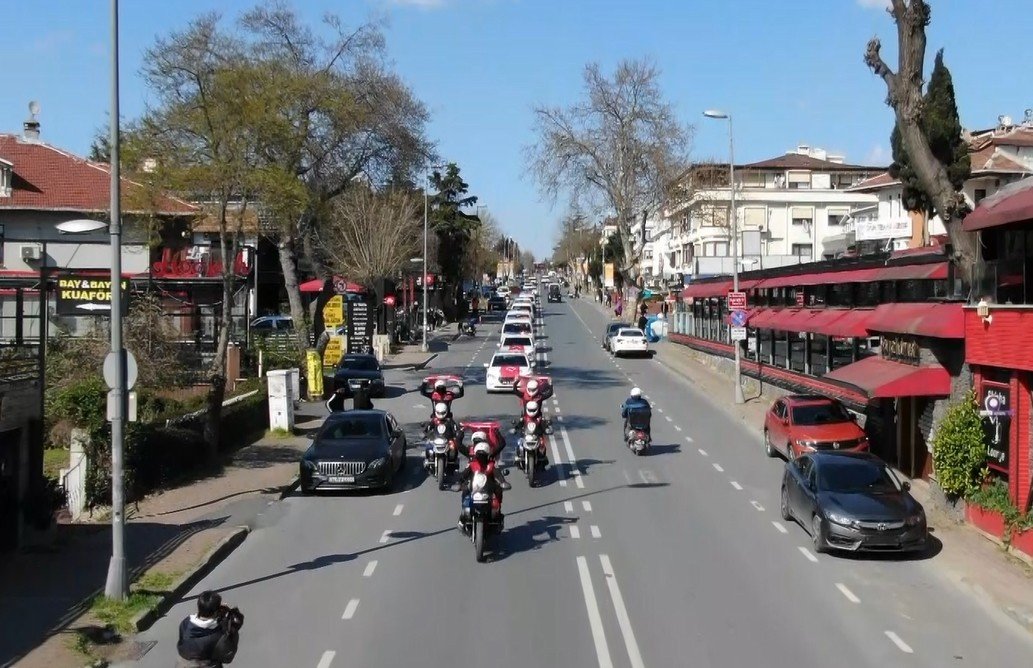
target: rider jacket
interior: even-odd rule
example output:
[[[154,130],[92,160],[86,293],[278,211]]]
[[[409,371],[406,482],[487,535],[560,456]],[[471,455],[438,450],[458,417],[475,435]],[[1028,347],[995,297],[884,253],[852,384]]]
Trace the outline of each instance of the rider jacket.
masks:
[[[649,418],[651,417],[651,405],[647,400],[641,397],[629,397],[622,405],[621,415],[625,422],[625,432],[627,430],[629,415],[632,411],[644,413],[646,423],[644,429],[648,434],[650,430]]]
[[[508,484],[499,465],[492,467],[492,474],[488,479],[486,490],[495,496],[501,497],[503,491]],[[457,482],[461,489],[464,496],[470,493],[473,476],[475,472],[472,466],[467,466],[459,475]]]

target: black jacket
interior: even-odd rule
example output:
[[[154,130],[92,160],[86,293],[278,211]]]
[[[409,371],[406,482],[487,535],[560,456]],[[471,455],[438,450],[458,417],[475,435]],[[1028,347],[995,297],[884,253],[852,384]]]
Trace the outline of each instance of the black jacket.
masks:
[[[190,665],[207,668],[221,668],[222,664],[232,662],[238,647],[239,637],[238,633],[225,633],[223,628],[219,625],[209,627],[198,625],[192,616],[184,619],[180,624],[177,651],[181,659],[194,662]]]
[[[358,410],[369,410],[373,409],[373,404],[370,398],[370,393],[367,387],[358,387],[353,394],[353,409]]]

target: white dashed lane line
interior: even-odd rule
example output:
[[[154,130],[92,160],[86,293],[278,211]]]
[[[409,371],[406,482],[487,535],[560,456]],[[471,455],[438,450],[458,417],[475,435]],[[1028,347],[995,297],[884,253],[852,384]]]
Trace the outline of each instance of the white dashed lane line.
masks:
[[[368,578],[372,576],[376,568],[378,563],[376,560],[371,560],[367,565],[363,572],[363,577]]]
[[[698,451],[702,456],[707,457],[708,455],[707,451],[703,449],[698,449]]]
[[[751,500],[750,502],[753,507],[757,510],[761,512],[764,512],[765,508],[759,502],[755,500]]]
[[[818,563],[818,559],[808,548],[801,546],[797,547],[801,553],[810,561],[814,563]]]
[[[317,668],[329,668],[331,665],[335,655],[335,651],[325,651],[317,664]]]
[[[352,619],[356,611],[359,604],[359,599],[351,599],[348,603],[346,607],[341,619],[348,620]]]
[[[393,516],[400,516],[403,510],[404,506],[403,504],[397,504],[393,512]]]
[[[670,416],[666,415],[665,414],[665,418],[669,423],[672,422],[673,422],[673,420]]]
[[[893,631],[887,630],[884,634],[903,652],[909,654],[913,654],[913,649],[906,643]]]
[[[379,541],[382,544],[388,542],[391,536],[391,530],[385,530],[382,535]]]
[[[570,535],[572,539],[580,539],[580,531],[577,525],[572,524],[570,527]]]
[[[736,481],[732,480],[734,481],[730,481],[731,486],[738,491],[740,491],[743,489],[741,485]]]
[[[590,501],[585,500],[582,504],[585,511],[588,512],[592,512],[592,506]]]
[[[591,525],[590,530],[591,534],[593,538],[597,539],[601,538],[601,532],[600,528],[596,525]]]
[[[789,532],[784,525],[777,521],[772,521],[773,526],[782,534],[786,534]]]
[[[861,602],[859,598],[843,583],[836,583],[836,588],[851,602],[857,604]]]
[[[675,425],[674,427],[676,431],[680,432],[682,431],[682,427]]]
[[[717,463],[713,463],[713,466],[716,471],[720,472],[724,472],[724,471],[723,467],[719,464]]]
[[[565,512],[569,513],[573,513],[573,506],[572,502],[568,501],[564,502],[564,506]]]

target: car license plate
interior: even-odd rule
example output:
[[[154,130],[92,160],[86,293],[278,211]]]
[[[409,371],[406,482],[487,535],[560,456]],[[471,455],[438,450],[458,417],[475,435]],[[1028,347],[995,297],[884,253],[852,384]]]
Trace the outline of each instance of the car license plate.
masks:
[[[352,483],[356,480],[354,476],[331,476],[327,481],[331,484],[337,484]]]

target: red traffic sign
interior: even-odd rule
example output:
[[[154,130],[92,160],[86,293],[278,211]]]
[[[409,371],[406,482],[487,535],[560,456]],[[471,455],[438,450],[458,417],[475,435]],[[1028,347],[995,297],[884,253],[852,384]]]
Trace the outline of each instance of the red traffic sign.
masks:
[[[747,307],[747,300],[746,293],[741,291],[737,292],[729,291],[727,294],[727,306],[729,310],[745,310]]]
[[[394,307],[396,303],[396,299],[394,295],[388,295],[384,297],[384,304],[390,307]]]

